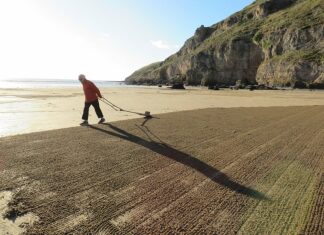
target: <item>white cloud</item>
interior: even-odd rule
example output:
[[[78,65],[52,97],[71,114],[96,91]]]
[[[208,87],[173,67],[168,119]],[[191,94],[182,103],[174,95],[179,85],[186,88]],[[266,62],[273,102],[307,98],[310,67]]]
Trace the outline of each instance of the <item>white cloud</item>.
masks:
[[[152,40],[150,41],[152,45],[160,49],[170,49],[170,45],[169,45],[161,40],[153,41]]]
[[[103,36],[107,38],[110,38],[110,34],[106,33],[103,33]]]
[[[173,45],[169,44],[166,42],[162,40],[157,40],[155,41],[151,40],[150,43],[155,47],[159,49],[164,49],[168,50],[173,49],[178,49],[181,47],[178,45]]]
[[[99,37],[98,38],[99,41],[106,41],[110,39],[111,38],[110,34],[106,33],[101,33]]]

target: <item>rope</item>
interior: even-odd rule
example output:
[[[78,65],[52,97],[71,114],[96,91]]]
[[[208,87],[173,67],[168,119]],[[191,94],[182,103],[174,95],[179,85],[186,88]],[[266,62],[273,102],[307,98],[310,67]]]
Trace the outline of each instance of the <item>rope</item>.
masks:
[[[108,105],[116,111],[121,111],[125,112],[132,113],[143,116],[147,116],[143,113],[135,112],[134,111],[126,110],[114,104],[106,99],[107,98],[102,97],[100,100],[104,103]]]
[[[122,111],[122,109],[116,106],[107,100],[103,98],[99,99],[104,103],[106,104],[116,111]]]

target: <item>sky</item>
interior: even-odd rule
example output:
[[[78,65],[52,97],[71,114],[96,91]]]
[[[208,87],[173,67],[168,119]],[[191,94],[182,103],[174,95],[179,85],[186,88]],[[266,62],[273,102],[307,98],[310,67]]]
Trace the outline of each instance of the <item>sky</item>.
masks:
[[[172,54],[178,51],[187,39],[192,36],[197,28],[202,25],[209,26],[222,20],[253,2],[253,0],[233,0],[229,1],[217,0],[0,0],[0,80],[29,78],[46,79],[76,79],[80,73],[86,74],[89,79],[119,81],[123,80],[137,69],[154,62],[163,60]]]

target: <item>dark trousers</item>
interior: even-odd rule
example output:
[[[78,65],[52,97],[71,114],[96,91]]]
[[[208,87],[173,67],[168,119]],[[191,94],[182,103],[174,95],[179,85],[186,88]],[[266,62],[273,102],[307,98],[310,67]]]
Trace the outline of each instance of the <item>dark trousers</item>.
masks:
[[[98,117],[98,118],[102,118],[103,116],[102,112],[99,105],[99,101],[97,100],[90,102],[85,102],[85,104],[82,117],[83,120],[88,120],[89,110],[89,109],[91,105],[93,106]]]

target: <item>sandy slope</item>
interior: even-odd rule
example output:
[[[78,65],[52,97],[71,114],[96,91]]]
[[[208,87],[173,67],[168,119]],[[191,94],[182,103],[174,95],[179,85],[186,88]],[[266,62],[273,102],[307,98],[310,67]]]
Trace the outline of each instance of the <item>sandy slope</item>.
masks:
[[[96,126],[71,128],[3,138],[0,142],[0,190],[14,191],[14,199],[11,203],[11,214],[18,216],[29,212],[39,217],[39,221],[29,228],[28,233],[61,234],[65,233],[86,234],[176,234],[297,234],[303,231],[309,234],[316,234],[323,230],[323,190],[324,148],[324,106],[297,107],[209,109],[162,114],[150,120],[136,119]]]
[[[324,92],[318,91],[252,91],[254,92],[241,90],[237,91],[224,90],[218,91],[211,91],[204,89],[197,89],[191,88],[184,91],[176,91],[163,88],[152,87],[150,88],[112,88],[102,89],[102,93],[110,100],[123,108],[141,112],[150,111],[155,114],[186,110],[215,107],[249,107],[290,106],[324,105]],[[81,88],[61,89],[0,89],[0,137],[4,136],[76,126],[80,123],[83,107],[83,94]],[[113,111],[108,107],[102,105],[103,111],[109,121],[113,121],[129,119],[137,117],[133,114]],[[90,123],[96,123],[97,119],[93,109],[90,112]]]

